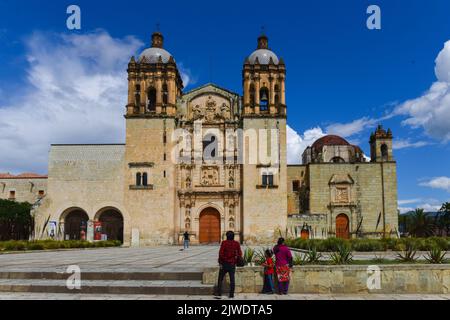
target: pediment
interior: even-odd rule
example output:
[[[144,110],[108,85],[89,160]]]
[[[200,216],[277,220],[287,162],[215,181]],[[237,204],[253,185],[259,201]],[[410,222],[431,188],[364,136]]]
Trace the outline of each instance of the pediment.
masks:
[[[354,181],[352,177],[348,174],[334,174],[331,178],[329,182],[330,186],[332,184],[354,184]]]

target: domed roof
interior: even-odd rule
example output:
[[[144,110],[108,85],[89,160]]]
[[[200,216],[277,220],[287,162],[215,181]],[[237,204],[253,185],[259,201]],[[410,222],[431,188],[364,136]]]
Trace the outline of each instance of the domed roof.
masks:
[[[265,64],[265,65],[269,64],[271,58],[272,58],[273,63],[277,65],[279,64],[279,59],[275,53],[269,49],[268,44],[268,37],[263,34],[258,37],[258,41],[257,50],[256,50],[248,57],[247,61],[251,64],[255,64],[256,63],[256,59],[258,59],[259,64]]]
[[[327,146],[346,145],[350,145],[345,139],[339,136],[335,135],[327,135],[321,138],[320,138],[313,143],[312,148],[318,150],[322,149],[324,147],[322,146]]]
[[[160,56],[163,63],[167,63],[169,60],[171,56],[171,54],[163,48],[152,47],[144,50],[141,55],[140,54],[139,60],[141,60],[145,57],[148,63],[158,63]]]
[[[144,50],[141,54],[139,58],[140,62],[145,56],[147,63],[159,63],[161,58],[162,63],[168,63],[171,57],[173,58],[171,54],[163,48],[163,40],[164,40],[163,36],[160,32],[156,32],[152,34],[152,42],[151,47]]]
[[[256,60],[257,57],[260,64],[269,64],[271,57],[274,64],[278,64],[279,60],[275,53],[273,51],[266,49],[257,49],[250,55],[248,59],[251,64],[255,64]]]

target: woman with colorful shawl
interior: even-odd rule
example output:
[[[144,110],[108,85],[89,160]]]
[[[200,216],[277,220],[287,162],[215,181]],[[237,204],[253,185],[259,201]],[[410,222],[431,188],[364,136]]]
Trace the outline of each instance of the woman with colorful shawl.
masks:
[[[278,280],[278,289],[280,295],[289,293],[288,292],[290,277],[290,269],[292,266],[292,255],[290,249],[284,244],[285,238],[279,238],[277,245],[273,249],[276,259],[276,264],[275,262],[277,276]]]

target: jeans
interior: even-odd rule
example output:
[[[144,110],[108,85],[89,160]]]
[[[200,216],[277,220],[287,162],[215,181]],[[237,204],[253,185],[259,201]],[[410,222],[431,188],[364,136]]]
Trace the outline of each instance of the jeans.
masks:
[[[184,249],[185,249],[189,248],[189,240],[184,240]]]
[[[225,275],[228,273],[230,278],[230,290],[229,294],[230,296],[234,296],[235,286],[235,272],[236,268],[235,265],[225,263],[221,265],[218,278],[217,294],[219,297],[222,293],[222,286]]]
[[[268,274],[264,275],[264,283],[262,293],[274,293],[275,291],[273,278],[273,274]]]

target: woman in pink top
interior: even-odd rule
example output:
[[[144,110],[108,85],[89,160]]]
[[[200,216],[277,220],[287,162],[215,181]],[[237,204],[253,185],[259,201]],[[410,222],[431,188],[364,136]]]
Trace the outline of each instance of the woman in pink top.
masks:
[[[290,269],[292,266],[292,255],[290,249],[284,244],[285,238],[279,238],[277,245],[273,249],[276,259],[276,263],[275,263],[278,281],[278,286],[279,294],[287,294],[288,292],[290,277]]]

